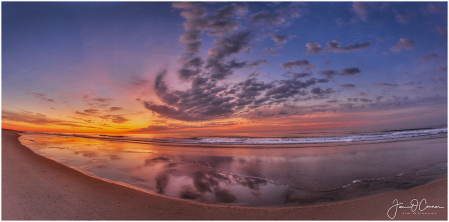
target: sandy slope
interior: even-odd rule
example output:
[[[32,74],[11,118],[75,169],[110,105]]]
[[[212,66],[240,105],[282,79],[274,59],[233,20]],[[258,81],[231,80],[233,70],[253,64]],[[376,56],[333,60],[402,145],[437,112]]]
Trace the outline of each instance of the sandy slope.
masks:
[[[269,207],[257,208],[208,205],[150,194],[87,176],[77,171],[36,154],[27,148],[21,145],[17,139],[19,135],[14,131],[2,130],[2,220],[22,220],[26,219],[47,220],[53,219],[62,220],[74,219],[79,220],[95,219],[110,220],[169,219],[174,220],[211,219],[226,220],[232,219],[241,220],[254,219],[258,220],[275,219],[289,220],[294,219],[319,219],[323,220],[344,219],[354,219],[363,220],[367,219],[388,220],[387,211],[392,205],[394,198],[408,206],[413,198],[420,200],[425,197],[428,205],[441,205],[445,209],[427,209],[417,214],[413,214],[410,209],[399,209],[395,219],[430,220],[447,220],[447,179],[423,186],[404,191],[395,192],[339,203],[319,206],[291,208]]]

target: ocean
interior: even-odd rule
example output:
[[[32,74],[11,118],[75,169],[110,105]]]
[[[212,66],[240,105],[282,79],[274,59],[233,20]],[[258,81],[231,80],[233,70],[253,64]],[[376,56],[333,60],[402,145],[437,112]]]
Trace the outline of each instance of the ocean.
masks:
[[[185,199],[204,203],[245,206],[301,206],[322,204],[341,201],[423,185],[447,177],[447,127],[442,127],[415,129],[399,129],[384,131],[356,132],[319,132],[296,134],[292,133],[260,137],[253,134],[237,135],[168,135],[159,134],[155,135],[133,134],[122,135],[88,134],[46,133],[21,132],[20,142],[38,154],[49,158],[91,176],[144,191],[174,198]]]

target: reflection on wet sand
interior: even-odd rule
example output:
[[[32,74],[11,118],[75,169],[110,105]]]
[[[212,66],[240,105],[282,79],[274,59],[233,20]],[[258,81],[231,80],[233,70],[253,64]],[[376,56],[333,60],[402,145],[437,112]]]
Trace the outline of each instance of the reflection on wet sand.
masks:
[[[242,205],[306,205],[345,200],[391,190],[406,189],[427,183],[446,176],[447,162],[446,145],[448,140],[444,137],[388,143],[362,143],[351,145],[308,149],[304,148],[272,149],[197,148],[149,144],[140,144],[84,138],[57,138],[53,135],[39,135],[27,134],[20,138],[22,143],[36,152],[43,155],[92,175],[132,185],[156,193],[173,197],[211,203]]]

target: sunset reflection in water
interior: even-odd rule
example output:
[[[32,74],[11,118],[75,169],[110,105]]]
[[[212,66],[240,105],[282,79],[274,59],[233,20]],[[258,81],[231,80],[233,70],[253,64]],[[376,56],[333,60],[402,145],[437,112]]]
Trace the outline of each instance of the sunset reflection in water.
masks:
[[[447,137],[431,136],[425,138],[401,140],[392,142],[350,143],[311,145],[297,145],[286,148],[279,145],[269,145],[256,147],[233,147],[192,145],[188,146],[166,143],[137,143],[130,141],[117,141],[117,139],[88,138],[66,135],[24,134],[20,138],[20,142],[37,153],[79,170],[89,175],[139,188],[149,192],[179,198],[211,203],[254,206],[273,205],[306,205],[345,200],[392,190],[405,189],[424,184],[446,176],[447,162]]]

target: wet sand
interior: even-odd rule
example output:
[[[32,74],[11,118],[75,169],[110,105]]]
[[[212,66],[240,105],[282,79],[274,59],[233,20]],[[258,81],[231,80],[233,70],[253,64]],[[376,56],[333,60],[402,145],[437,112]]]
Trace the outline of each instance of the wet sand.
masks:
[[[398,209],[395,219],[400,220],[447,220],[447,179],[437,181],[433,183],[403,191],[394,192],[338,203],[306,207],[238,207],[202,204],[190,201],[175,199],[147,193],[91,177],[49,159],[36,154],[26,147],[21,145],[18,140],[19,135],[15,131],[7,130],[2,130],[2,220],[24,220],[28,219],[41,220],[90,220],[94,219],[109,220],[193,220],[197,219],[208,220],[297,220],[301,219],[308,220],[316,219],[321,220],[349,219],[366,220],[372,219],[379,220],[388,220],[387,211],[393,204],[393,200],[397,199],[408,207],[412,198],[420,201],[425,198],[428,206],[440,206],[445,208],[433,209],[429,208],[422,211],[416,209],[415,213],[408,209]]]

